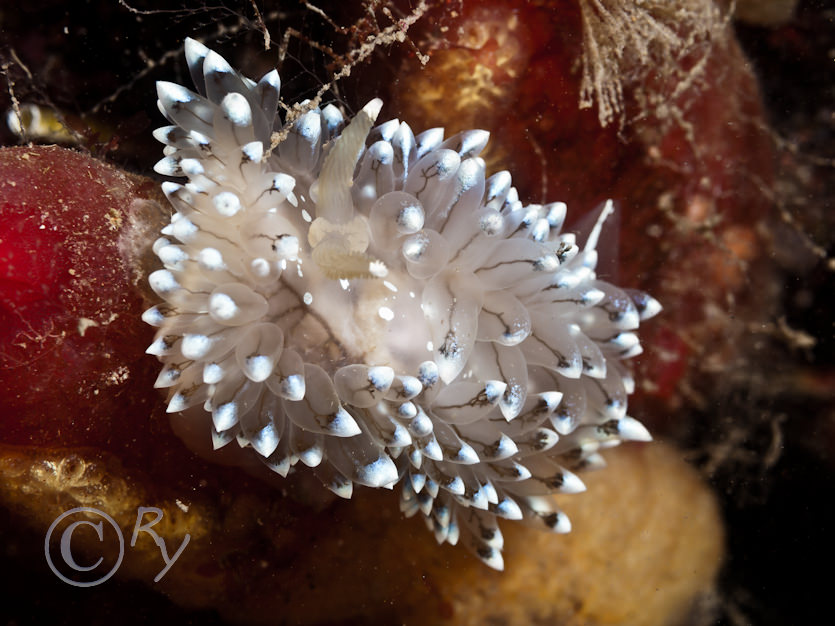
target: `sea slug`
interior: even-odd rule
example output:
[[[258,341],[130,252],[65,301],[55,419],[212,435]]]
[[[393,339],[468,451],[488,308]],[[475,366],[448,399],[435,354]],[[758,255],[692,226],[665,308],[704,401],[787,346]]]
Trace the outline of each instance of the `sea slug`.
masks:
[[[187,63],[198,93],[169,82],[158,82],[159,108],[171,124],[154,131],[166,148],[156,172],[186,181],[162,183],[175,212],[153,247],[165,267],[150,274],[150,285],[163,301],[142,316],[159,331],[148,350],[165,364],[155,386],[168,389],[168,409],[210,429],[215,449],[234,442],[282,476],[305,465],[335,494],[349,499],[354,484],[401,489],[401,510],[407,515],[421,514],[439,542],[462,543],[492,568],[503,569],[498,518],[521,520],[561,533],[571,525],[547,495],[585,489],[573,470],[604,464],[598,451],[626,440],[649,441],[649,432],[627,413],[627,397],[635,385],[623,361],[642,351],[635,329],[661,309],[657,301],[642,292],[619,288],[596,278],[598,236],[614,205],[608,201],[584,243],[562,230],[566,204],[522,204],[506,170],[487,177],[481,154],[490,134],[476,129],[448,137],[438,127],[416,135],[404,121],[375,122],[383,102],[375,98],[350,120],[333,105],[312,109],[290,124],[286,138],[271,150],[271,135],[283,126],[277,116],[280,82],[276,70],[255,82],[237,73],[221,56],[189,38],[185,45]]]

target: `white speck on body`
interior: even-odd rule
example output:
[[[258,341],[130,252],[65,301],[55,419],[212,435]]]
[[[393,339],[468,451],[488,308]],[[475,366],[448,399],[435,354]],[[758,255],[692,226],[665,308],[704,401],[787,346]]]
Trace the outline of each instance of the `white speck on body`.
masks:
[[[390,308],[386,307],[380,307],[378,311],[379,317],[387,321],[390,321],[394,319],[394,312]]]

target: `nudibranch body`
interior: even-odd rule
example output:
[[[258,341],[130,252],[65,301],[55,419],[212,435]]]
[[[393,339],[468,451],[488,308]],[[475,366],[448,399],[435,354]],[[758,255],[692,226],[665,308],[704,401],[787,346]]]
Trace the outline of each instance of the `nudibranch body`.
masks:
[[[189,38],[184,50],[198,93],[165,81],[158,84],[159,108],[171,124],[154,132],[166,155],[154,168],[163,175],[187,178],[186,183],[165,182],[162,188],[176,211],[153,247],[165,267],[151,274],[150,284],[163,301],[143,315],[159,332],[148,351],[165,363],[155,386],[169,389],[168,410],[209,422],[215,449],[234,441],[283,477],[301,461],[336,495],[350,498],[354,484],[402,489],[401,509],[407,516],[420,512],[439,542],[463,543],[491,567],[502,569],[500,518],[524,521],[566,533],[571,524],[546,495],[585,489],[573,470],[604,463],[598,451],[624,440],[649,440],[647,429],[625,413],[633,382],[623,361],[642,350],[634,329],[661,309],[656,301],[642,292],[619,289],[595,277],[597,239],[611,202],[582,246],[561,229],[567,207],[562,203],[522,205],[506,171],[486,177],[481,153],[489,133],[477,129],[446,138],[439,127],[415,135],[406,123],[393,120],[375,126],[382,102],[374,99],[349,121],[332,105],[310,110],[290,125],[286,138],[270,153],[271,133],[282,128],[277,116],[280,76],[273,70],[256,83],[234,71],[222,57]]]

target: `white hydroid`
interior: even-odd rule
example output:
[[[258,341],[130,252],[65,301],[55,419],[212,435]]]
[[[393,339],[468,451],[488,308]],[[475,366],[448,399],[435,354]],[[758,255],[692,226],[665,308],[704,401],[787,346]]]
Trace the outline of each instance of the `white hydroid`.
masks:
[[[185,53],[198,94],[173,83],[158,82],[159,108],[171,123],[154,134],[166,147],[156,172],[187,180],[162,186],[176,212],[153,247],[165,268],[151,274],[150,284],[163,301],[143,317],[159,329],[149,351],[165,363],[155,386],[169,389],[168,411],[210,412],[215,448],[234,441],[283,476],[301,461],[340,497],[351,497],[354,483],[374,487],[402,486],[401,508],[408,516],[420,512],[439,542],[464,543],[491,567],[503,568],[498,518],[524,520],[563,533],[571,526],[546,495],[585,489],[572,470],[604,463],[597,451],[625,440],[649,440],[645,427],[625,413],[633,382],[622,361],[641,352],[635,329],[661,307],[644,293],[621,289],[595,278],[597,238],[612,203],[608,203],[584,245],[562,231],[565,204],[522,205],[506,171],[486,177],[481,153],[489,133],[474,129],[445,139],[442,128],[415,135],[406,123],[393,120],[375,126],[382,102],[374,99],[349,121],[332,105],[308,112],[292,124],[286,139],[266,158],[272,132],[278,129],[279,75],[273,70],[256,83],[235,72],[221,56],[188,38]]]

